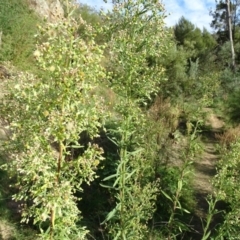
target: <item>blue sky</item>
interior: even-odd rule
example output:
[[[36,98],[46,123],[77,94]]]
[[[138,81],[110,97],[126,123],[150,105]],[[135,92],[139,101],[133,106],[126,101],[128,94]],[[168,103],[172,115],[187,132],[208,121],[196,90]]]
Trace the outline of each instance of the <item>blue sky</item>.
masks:
[[[181,16],[183,16],[202,29],[204,27],[211,31],[210,24],[212,19],[209,13],[210,8],[214,9],[215,5],[215,0],[163,0],[164,5],[166,10],[169,15],[166,20],[166,24],[169,26],[172,26],[176,24]],[[111,9],[111,4],[109,3],[105,4],[103,0],[78,0],[78,2],[87,4],[97,9],[99,9],[102,7],[106,9]]]

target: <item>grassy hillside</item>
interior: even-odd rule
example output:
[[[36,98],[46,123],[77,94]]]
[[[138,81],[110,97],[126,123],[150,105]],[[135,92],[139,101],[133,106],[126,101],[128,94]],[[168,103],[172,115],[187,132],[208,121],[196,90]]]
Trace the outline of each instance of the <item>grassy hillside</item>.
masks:
[[[10,0],[6,1],[4,0],[0,0],[0,31],[2,31],[2,44],[0,48],[0,62],[10,61],[16,66],[23,70],[28,70],[34,68],[32,52],[34,51],[35,43],[34,34],[36,34],[37,26],[41,21],[32,10],[29,9],[26,0]]]

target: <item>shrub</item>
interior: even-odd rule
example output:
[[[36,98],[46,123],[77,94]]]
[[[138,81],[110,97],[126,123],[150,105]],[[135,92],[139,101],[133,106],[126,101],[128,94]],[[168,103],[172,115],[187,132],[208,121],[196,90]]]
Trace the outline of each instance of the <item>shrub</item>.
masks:
[[[240,174],[239,170],[240,164],[240,143],[239,138],[237,141],[230,144],[229,150],[225,150],[225,153],[222,158],[218,163],[217,173],[215,177],[213,182],[214,186],[214,196],[218,201],[222,201],[228,204],[228,211],[224,211],[222,214],[224,219],[223,224],[220,225],[217,231],[215,239],[238,239],[239,237],[240,225],[240,221],[239,217],[240,211],[239,212],[240,207],[239,202],[240,204],[240,186],[239,188]]]
[[[95,45],[93,29],[80,18],[78,22],[70,17],[55,24],[48,24],[43,27],[39,27],[39,43],[34,54],[40,70],[46,73],[44,79],[38,79],[33,74],[23,73],[12,77],[9,92],[1,104],[1,114],[9,124],[12,134],[7,150],[12,159],[4,167],[17,176],[16,186],[20,191],[12,197],[16,200],[25,202],[22,214],[22,222],[28,222],[32,219],[34,224],[39,226],[42,239],[73,239],[77,237],[82,240],[87,233],[85,227],[77,225],[81,218],[81,213],[77,206],[76,192],[82,190],[83,181],[89,184],[96,178],[96,169],[102,157],[102,149],[95,144],[88,142],[86,147],[81,145],[78,140],[81,133],[87,131],[90,137],[97,136],[103,114],[101,100],[91,92],[105,76],[104,71],[100,64],[103,54],[102,47]],[[87,42],[76,34],[80,25],[85,25]],[[79,156],[74,155],[76,148],[84,149]]]

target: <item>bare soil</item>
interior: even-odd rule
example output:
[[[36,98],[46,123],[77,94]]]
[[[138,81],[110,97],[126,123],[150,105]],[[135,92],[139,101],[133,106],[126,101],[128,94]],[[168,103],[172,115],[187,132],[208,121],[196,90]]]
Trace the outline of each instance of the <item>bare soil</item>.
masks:
[[[12,225],[7,222],[3,220],[0,220],[0,239],[3,240],[8,240],[13,238],[13,234],[15,229],[14,228]]]
[[[207,109],[208,115],[206,124],[209,128],[208,134],[204,137],[203,141],[204,145],[204,151],[201,157],[194,164],[195,173],[193,185],[195,191],[195,195],[197,202],[196,207],[195,216],[192,223],[197,232],[190,238],[196,240],[201,239],[202,235],[202,220],[204,223],[204,220],[208,211],[208,204],[206,200],[207,196],[212,193],[213,189],[211,182],[213,177],[216,173],[216,165],[220,157],[217,151],[216,147],[218,143],[217,139],[215,138],[215,134],[221,132],[224,126],[224,122],[217,116],[213,113],[211,109]],[[213,223],[212,228],[216,225]]]

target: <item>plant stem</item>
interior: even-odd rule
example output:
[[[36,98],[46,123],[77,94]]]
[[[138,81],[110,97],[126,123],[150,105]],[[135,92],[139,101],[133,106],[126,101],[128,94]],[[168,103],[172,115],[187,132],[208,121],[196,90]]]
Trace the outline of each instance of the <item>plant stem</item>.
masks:
[[[121,215],[120,219],[121,223],[121,231],[122,239],[124,239],[125,234],[124,225],[125,223],[124,218],[124,214],[125,196],[125,192],[126,178],[125,180],[126,170],[127,152],[127,141],[128,123],[128,116],[125,120],[125,130],[122,137],[122,148],[120,153],[121,161],[121,190],[120,194],[121,198],[121,211],[120,215]]]
[[[63,150],[63,145],[62,141],[60,141],[59,146],[59,154],[58,161],[57,174],[57,178],[56,180],[57,184],[59,183],[60,179],[59,180],[60,176],[62,162]]]
[[[64,146],[61,140],[59,143],[59,155],[57,165],[57,170],[56,183],[57,187],[56,185],[57,188],[60,181],[61,164],[62,163],[63,149]],[[55,221],[55,207],[53,206],[50,211],[51,218],[50,225],[50,240],[54,239],[53,238],[54,229]]]

